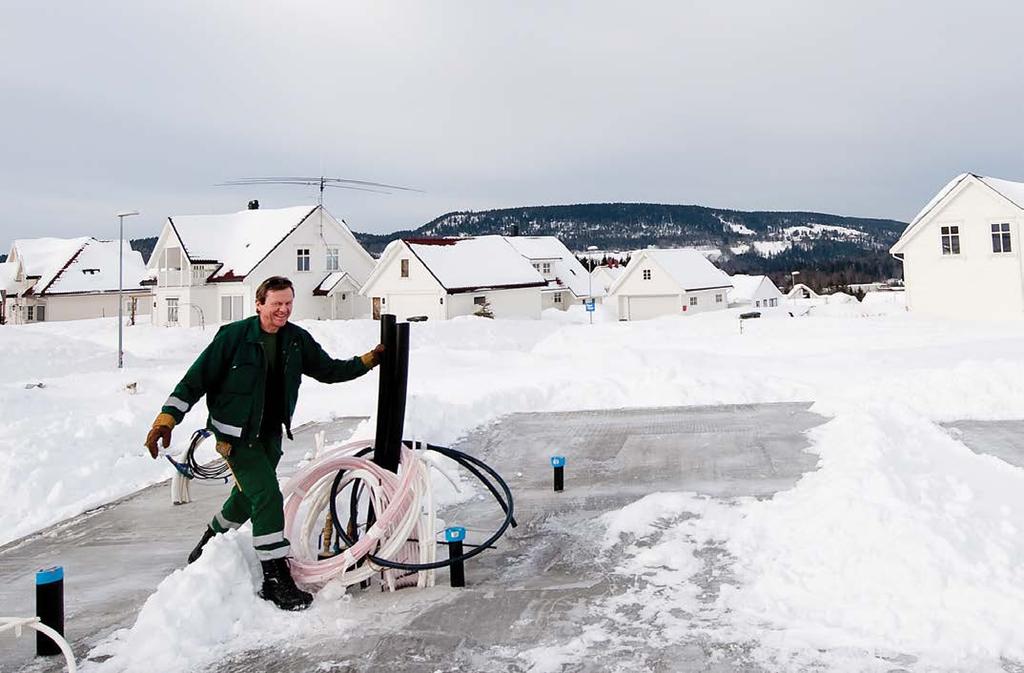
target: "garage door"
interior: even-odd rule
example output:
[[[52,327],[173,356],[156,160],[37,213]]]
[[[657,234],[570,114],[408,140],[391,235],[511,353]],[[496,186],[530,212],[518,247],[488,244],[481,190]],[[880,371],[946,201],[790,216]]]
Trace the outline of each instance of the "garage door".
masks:
[[[668,315],[677,315],[681,313],[680,299],[678,295],[663,295],[661,296],[632,296],[627,298],[627,314],[629,320],[641,320]]]

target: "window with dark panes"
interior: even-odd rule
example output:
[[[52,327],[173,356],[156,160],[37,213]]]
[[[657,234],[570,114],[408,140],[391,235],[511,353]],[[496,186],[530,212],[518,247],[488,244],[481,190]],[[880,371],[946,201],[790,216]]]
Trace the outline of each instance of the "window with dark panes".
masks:
[[[651,275],[651,271],[652,270],[647,269],[643,270],[642,275],[643,280],[651,280],[652,274]]]
[[[959,226],[941,226],[942,255],[956,255],[960,254]]]
[[[297,262],[296,271],[310,271],[310,250],[306,248],[304,249],[297,249]]]
[[[402,278],[409,278],[409,259],[402,259],[400,262],[400,274]]]
[[[1008,253],[1012,251],[1011,248],[1010,227],[1009,223],[991,224],[992,249],[994,253]]]

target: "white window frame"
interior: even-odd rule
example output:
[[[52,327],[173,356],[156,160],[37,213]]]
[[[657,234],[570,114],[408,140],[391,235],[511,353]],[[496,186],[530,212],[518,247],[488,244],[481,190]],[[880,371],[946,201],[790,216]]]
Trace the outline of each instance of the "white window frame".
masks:
[[[690,296],[692,297],[689,297],[689,306],[694,307],[698,305],[698,297],[694,296]]]
[[[716,293],[715,298],[716,303],[723,303],[723,294],[719,293]]]
[[[325,254],[325,263],[326,271],[331,272],[340,271],[340,255],[338,247],[327,247]]]
[[[551,272],[551,263],[549,262],[542,262],[541,265],[541,272],[544,274],[550,274]]]
[[[303,248],[296,248],[296,272],[309,272],[311,268],[310,259],[310,248],[305,247]]]
[[[167,324],[179,324],[179,298],[175,297],[169,297],[166,299],[167,319]]]
[[[650,269],[644,269],[642,272],[642,279],[646,281],[652,280],[652,273]]]
[[[400,261],[400,278],[410,278],[410,260],[407,258],[402,258]]]
[[[35,305],[26,305],[26,322],[33,322],[35,319]]]
[[[561,292],[557,292],[553,294],[553,303],[557,304],[561,304],[563,301],[562,293]]]
[[[220,322],[233,322],[244,318],[244,297],[241,295],[222,295],[220,309],[221,313],[220,318]],[[227,311],[225,311],[225,303],[227,303]]]
[[[999,223],[991,223],[992,251],[995,254],[1012,254],[1011,233],[1010,222],[1001,222]]]

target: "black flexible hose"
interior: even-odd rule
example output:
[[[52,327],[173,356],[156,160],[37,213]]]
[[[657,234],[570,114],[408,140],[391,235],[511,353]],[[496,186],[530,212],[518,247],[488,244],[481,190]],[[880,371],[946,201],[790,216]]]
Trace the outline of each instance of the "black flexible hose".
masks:
[[[221,457],[205,465],[199,464],[195,457],[195,453],[201,443],[213,434],[208,429],[199,429],[193,433],[189,447],[182,462],[178,463],[168,456],[168,460],[186,477],[192,479],[226,481],[231,469]]]
[[[427,444],[424,448],[444,455],[464,467],[485,484],[505,514],[504,520],[492,536],[463,554],[443,560],[425,564],[405,563],[387,560],[371,554],[367,555],[370,561],[384,568],[413,571],[422,571],[442,568],[472,558],[493,545],[505,532],[509,526],[517,527],[513,512],[513,499],[511,491],[507,484],[496,471],[482,461],[466,453],[450,448]],[[355,543],[346,533],[341,526],[336,504],[339,486],[346,470],[339,470],[332,484],[329,502],[331,520],[339,538],[349,547]],[[504,495],[504,499],[494,486],[474,465],[479,467],[496,480]],[[370,447],[357,453],[356,456],[364,455],[374,449]]]

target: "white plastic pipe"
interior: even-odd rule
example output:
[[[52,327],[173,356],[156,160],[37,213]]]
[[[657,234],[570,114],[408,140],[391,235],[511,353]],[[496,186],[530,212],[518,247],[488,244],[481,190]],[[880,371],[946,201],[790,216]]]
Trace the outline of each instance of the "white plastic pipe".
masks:
[[[19,618],[15,617],[0,617],[0,633],[12,629],[16,637],[21,637],[24,626],[36,630],[46,635],[58,645],[65,659],[69,673],[77,673],[77,667],[73,653],[68,643],[57,631],[42,623],[38,617]]]

